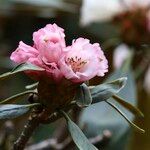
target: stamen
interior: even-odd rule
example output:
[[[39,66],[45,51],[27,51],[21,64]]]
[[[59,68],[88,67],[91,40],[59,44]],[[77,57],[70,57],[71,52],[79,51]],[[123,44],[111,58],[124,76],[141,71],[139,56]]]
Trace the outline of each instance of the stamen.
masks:
[[[76,55],[75,57],[67,58],[67,62],[66,63],[70,65],[71,65],[72,68],[74,72],[77,72],[81,70],[81,67],[82,69],[87,62],[88,61],[82,60],[81,56],[79,59]]]

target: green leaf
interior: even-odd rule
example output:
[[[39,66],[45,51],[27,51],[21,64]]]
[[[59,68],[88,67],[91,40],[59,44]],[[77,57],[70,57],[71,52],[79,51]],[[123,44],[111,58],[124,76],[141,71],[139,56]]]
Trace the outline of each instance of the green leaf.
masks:
[[[75,97],[75,99],[77,103],[78,106],[81,107],[89,106],[92,102],[92,99],[90,91],[88,87],[84,82],[81,86],[80,84],[80,86]]]
[[[131,126],[132,127],[137,131],[141,133],[145,133],[145,131],[139,127],[129,120],[121,110],[111,102],[107,101],[105,102],[107,103],[112,107],[119,113],[120,113],[120,114]]]
[[[32,90],[28,90],[30,91],[26,91],[12,96],[4,100],[0,101],[0,104],[5,104],[14,102],[21,98],[22,98],[27,95],[30,94],[36,94],[38,93]]]
[[[61,113],[65,118],[67,122],[68,128],[69,131],[72,137],[74,142],[80,150],[98,150],[95,146],[91,144],[87,138],[86,138],[84,134],[81,130],[69,117],[65,112],[61,111]]]
[[[106,146],[106,149],[117,150],[122,150],[126,144],[127,141],[130,135],[129,133],[131,129],[130,127],[124,118],[120,116],[117,111],[112,108],[104,101],[104,102],[97,103],[93,105],[91,105],[85,109],[83,110],[82,115],[80,119],[80,123],[83,124],[87,124],[88,128],[89,129],[85,130],[86,135],[91,135],[95,136],[102,132],[106,129],[113,133],[110,142],[111,143]],[[118,78],[127,76],[128,79],[126,84],[124,88],[118,93],[116,94],[123,98],[128,102],[135,106],[136,106],[136,90],[135,81],[132,74],[131,70],[127,73],[126,73],[121,70],[115,70],[105,81],[104,83],[110,82]],[[134,116],[127,110],[117,102],[111,98],[110,97],[109,101],[114,102],[126,115],[131,122],[134,118]]]
[[[14,68],[11,72],[12,73],[20,72],[30,70],[38,71],[42,71],[46,70],[38,66],[36,66],[30,63],[23,63],[19,65]]]
[[[33,103],[35,104],[23,105],[14,105],[12,104],[0,105],[0,119],[12,119],[22,115],[28,112],[30,109],[31,108],[35,106],[41,105],[37,103]]]
[[[25,86],[26,90],[27,88],[28,90],[37,88],[38,84],[38,82],[36,82],[36,83]]]
[[[15,67],[12,71],[5,73],[1,75],[0,76],[0,80],[6,79],[7,78],[11,76],[20,72],[27,71],[44,71],[44,69],[34,65],[27,63],[23,63]]]
[[[144,114],[137,108],[131,104],[127,102],[122,98],[116,95],[114,95],[112,96],[115,101],[116,101],[128,110],[135,115],[140,117],[144,117]]]
[[[102,84],[99,85],[94,87],[95,88],[90,89],[93,101],[92,103],[94,103],[92,104],[96,103],[107,100],[108,99],[114,95],[115,94],[116,94],[125,86],[127,79],[126,77],[122,77],[124,78],[120,78],[111,82]]]

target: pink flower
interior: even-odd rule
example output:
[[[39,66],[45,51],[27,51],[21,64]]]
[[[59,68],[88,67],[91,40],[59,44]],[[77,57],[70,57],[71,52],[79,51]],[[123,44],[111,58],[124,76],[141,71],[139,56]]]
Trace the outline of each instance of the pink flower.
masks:
[[[31,46],[27,45],[22,42],[20,42],[18,48],[12,53],[10,59],[17,63],[22,63],[26,62],[31,63],[40,67],[44,68],[46,70],[43,72],[34,71],[30,72],[26,72],[37,80],[40,80],[43,76],[43,78],[47,77],[57,82],[64,78],[68,79],[75,83],[82,82],[86,81],[96,76],[104,76],[104,73],[108,71],[108,63],[105,57],[103,52],[100,48],[99,44],[98,43],[92,44],[90,44],[88,39],[80,38],[73,42],[71,46],[66,47],[64,30],[55,24],[52,25],[50,24],[45,27],[33,33],[33,39],[34,43],[33,46]]]
[[[41,67],[45,69],[45,73],[43,74],[43,72],[38,72],[38,76],[40,75],[45,75],[46,73],[46,76],[51,77],[56,81],[61,79],[62,77],[62,75],[58,67],[58,61],[63,53],[63,49],[65,46],[65,41],[64,36],[65,38],[64,30],[56,25],[56,24],[49,24],[45,27],[33,33],[33,38],[34,44],[32,47],[23,43],[24,42],[20,42],[18,47],[11,55],[10,59],[17,63],[21,63],[28,62]],[[32,72],[29,74],[33,73],[35,76],[35,72]],[[36,74],[37,76],[37,71]]]
[[[41,29],[36,32],[33,33],[34,48],[35,46],[39,51],[42,60],[47,63],[56,62],[58,61],[62,53],[62,48],[64,48],[66,46],[64,37],[65,39],[64,29],[63,29],[59,27],[55,24],[51,25],[52,24],[50,24],[46,25],[46,27]]]
[[[65,49],[66,53],[64,57],[61,59],[59,63],[61,72],[63,73],[65,77],[73,82],[83,82],[88,80],[96,76],[104,76],[104,73],[108,71],[108,63],[105,57],[103,52],[100,48],[99,44],[98,43],[90,44],[88,39],[80,38],[76,39],[78,40],[73,41],[72,45],[68,47]]]
[[[38,50],[37,50],[34,48],[28,45],[27,45],[21,41],[20,40],[18,48],[11,54],[10,59],[17,63],[31,62],[29,63],[31,63],[33,59],[35,59],[39,54]]]

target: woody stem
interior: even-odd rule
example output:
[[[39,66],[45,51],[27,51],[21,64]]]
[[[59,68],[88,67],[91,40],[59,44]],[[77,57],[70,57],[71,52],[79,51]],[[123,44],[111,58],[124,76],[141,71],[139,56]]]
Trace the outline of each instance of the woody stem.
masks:
[[[24,129],[21,134],[20,136],[14,144],[13,150],[23,150],[29,139],[32,135],[35,130],[39,125],[40,124],[40,120],[37,116],[33,115],[34,116],[30,116],[28,120],[28,121],[24,127]]]

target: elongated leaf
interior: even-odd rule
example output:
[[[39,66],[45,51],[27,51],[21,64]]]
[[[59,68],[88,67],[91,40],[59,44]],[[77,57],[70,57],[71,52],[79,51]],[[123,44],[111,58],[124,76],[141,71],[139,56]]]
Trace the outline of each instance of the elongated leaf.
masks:
[[[41,104],[36,103],[35,104],[23,105],[14,105],[12,104],[0,105],[0,119],[12,119],[22,115],[28,112],[30,109],[31,108],[35,106],[39,105]]]
[[[30,70],[40,71],[44,71],[44,69],[38,66],[32,65],[34,64],[27,63],[23,63],[19,65],[14,68],[11,72],[12,73],[20,72]]]
[[[12,96],[4,100],[0,101],[0,104],[6,104],[14,102],[21,98],[22,98],[27,95],[30,94],[37,94],[35,91],[31,90],[27,91],[26,91]]]
[[[11,76],[20,72],[32,70],[30,71],[44,71],[44,69],[34,65],[27,63],[23,63],[21,64],[16,67],[11,71],[3,74],[1,75],[0,76],[0,80],[2,80]]]
[[[88,106],[92,103],[92,99],[90,91],[88,87],[84,82],[81,86],[80,84],[80,86],[75,97],[75,99],[77,103],[78,106],[83,107]]]
[[[30,85],[28,85],[24,88],[28,89],[28,90],[37,88],[38,84],[38,82]]]
[[[125,86],[127,78],[125,77],[123,77],[111,82],[102,84],[99,85],[94,87],[95,88],[90,89],[93,101],[92,102],[92,103],[96,103],[107,100],[108,99],[114,95],[115,94],[116,94]]]
[[[73,139],[73,140],[77,146],[80,150],[98,150],[95,146],[91,144],[87,138],[86,138],[84,134],[81,130],[69,117],[65,112],[61,111],[61,113],[65,118],[67,122],[68,128],[69,131]]]
[[[107,129],[111,132],[112,132],[112,139],[111,137],[110,142],[107,146],[106,144],[106,149],[113,150],[121,150],[126,148],[127,143],[128,145],[127,140],[130,135],[129,133],[131,128],[130,127],[124,118],[120,116],[116,110],[112,108],[104,101],[104,102],[97,103],[94,105],[92,105],[83,110],[83,111],[80,122],[81,125],[87,124],[88,128],[85,129],[86,136],[87,135],[91,135],[95,136]],[[106,80],[104,83],[110,82],[118,78],[122,77],[127,76],[128,79],[126,84],[124,88],[118,93],[116,94],[118,95],[126,100],[130,103],[135,106],[136,104],[136,93],[135,82],[131,71],[130,70],[127,74],[121,70],[117,70],[111,74]],[[131,121],[134,119],[134,116],[130,113],[122,106],[114,100],[110,97],[109,101],[114,102],[126,115]]]
[[[145,131],[139,127],[129,120],[121,110],[111,102],[107,101],[105,102],[107,103],[115,109],[116,111],[120,113],[120,114],[131,126],[132,127],[137,131],[141,133],[145,133]]]
[[[114,95],[112,96],[115,101],[116,101],[120,104],[127,109],[132,113],[137,116],[144,117],[144,115],[139,109],[127,102],[123,99],[120,97],[116,95]]]

